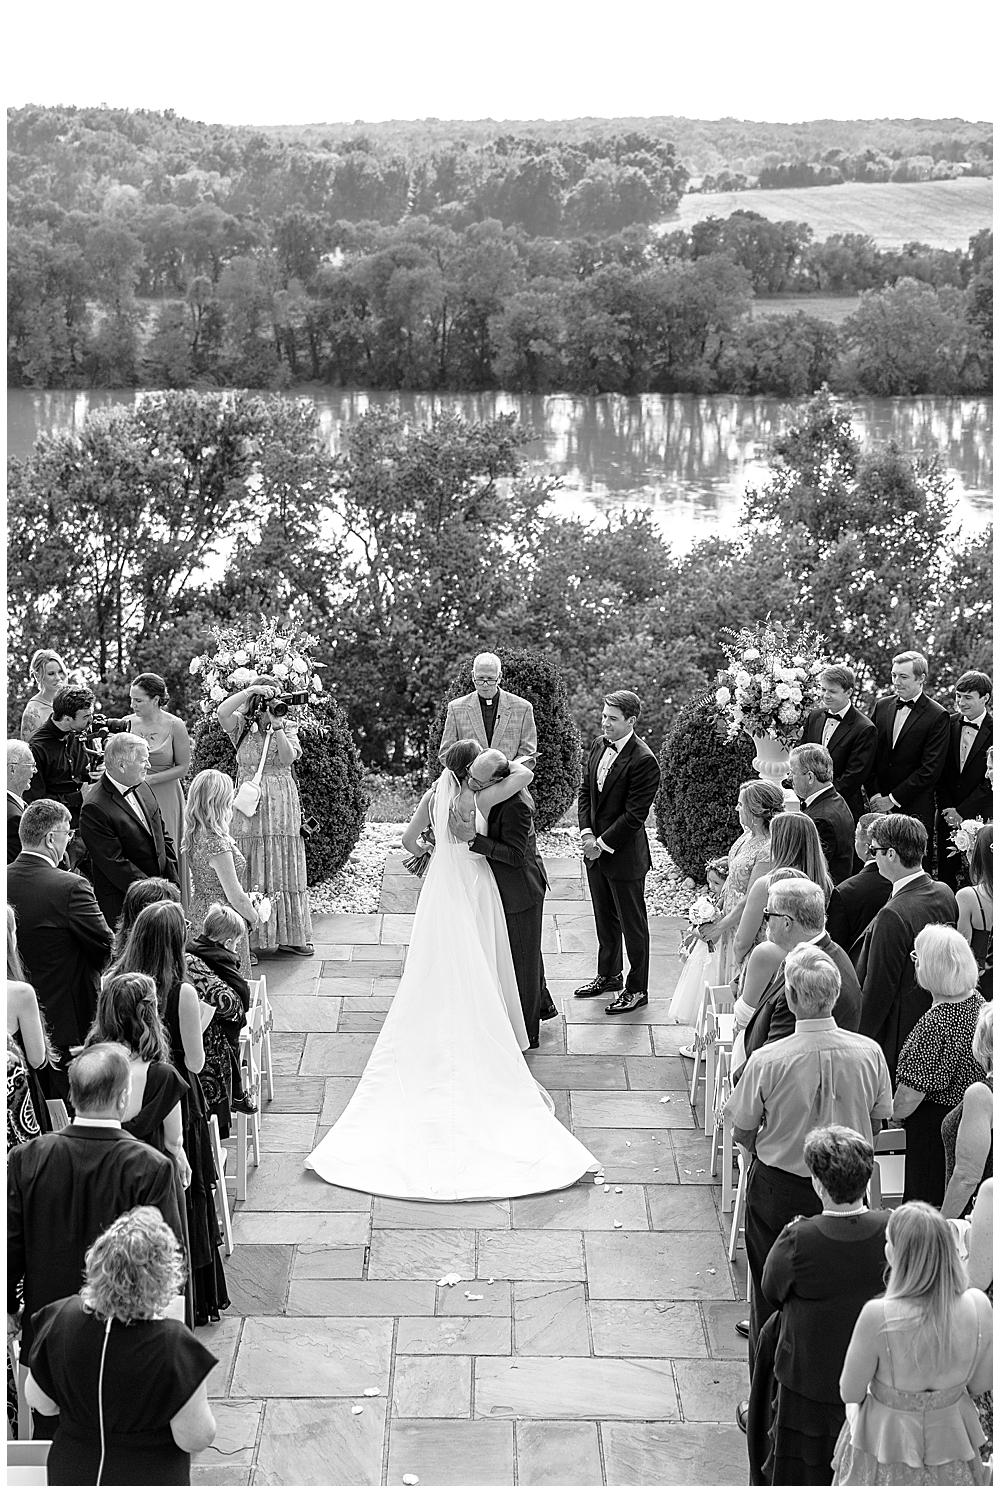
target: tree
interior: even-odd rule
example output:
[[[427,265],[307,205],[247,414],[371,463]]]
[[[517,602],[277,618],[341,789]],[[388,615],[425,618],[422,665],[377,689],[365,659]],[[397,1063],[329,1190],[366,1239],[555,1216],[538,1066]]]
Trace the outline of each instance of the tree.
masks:
[[[863,293],[857,310],[844,324],[844,335],[857,351],[858,379],[866,392],[882,396],[943,392],[955,389],[975,335],[966,318],[964,294],[955,288],[938,291],[913,279],[901,279],[891,288]]]

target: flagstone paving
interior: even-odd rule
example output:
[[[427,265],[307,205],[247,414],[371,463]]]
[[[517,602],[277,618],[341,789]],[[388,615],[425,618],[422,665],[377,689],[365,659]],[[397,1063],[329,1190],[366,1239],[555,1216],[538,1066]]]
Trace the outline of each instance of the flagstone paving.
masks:
[[[677,1054],[690,1031],[668,1024],[669,999],[678,974],[679,918],[653,918],[650,1005],[622,1019],[606,1018],[602,1000],[574,1000],[572,988],[595,972],[596,941],[582,867],[569,856],[551,860],[543,939],[547,978],[561,1017],[542,1025],[540,1048],[527,1061],[556,1103],[557,1114],[602,1162],[604,1178],[538,1197],[452,1204],[385,1199],[330,1186],[303,1167],[304,1158],[345,1109],[374,1044],[404,966],[419,886],[390,855],[378,914],[325,916],[315,919],[315,959],[261,961],[274,1014],[275,1098],[261,1116],[262,1159],[234,1213],[235,1253],[225,1261],[233,1305],[220,1324],[198,1331],[220,1360],[209,1384],[218,1427],[213,1446],[194,1459],[192,1481],[203,1484],[399,1486],[407,1473],[425,1485],[746,1485],[746,1443],[735,1423],[735,1405],[747,1392],[746,1348],[733,1326],[744,1315],[745,1253],[727,1261],[729,1217],[721,1215],[702,1123],[687,1101],[690,1065]],[[436,1284],[452,1271],[462,1278],[453,1288]]]

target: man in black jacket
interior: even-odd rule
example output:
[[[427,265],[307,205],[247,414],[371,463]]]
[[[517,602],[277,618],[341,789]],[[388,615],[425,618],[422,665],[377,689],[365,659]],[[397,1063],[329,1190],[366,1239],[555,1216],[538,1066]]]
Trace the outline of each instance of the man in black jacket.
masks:
[[[928,833],[924,867],[929,869],[935,817],[935,791],[945,767],[949,734],[948,712],[923,692],[928,672],[927,658],[913,650],[896,655],[892,661],[893,694],[878,701],[873,714],[877,732],[876,760],[867,784],[871,810],[887,814],[895,812],[918,818]]]
[[[842,795],[856,822],[864,810],[864,786],[874,765],[877,745],[877,733],[874,723],[853,705],[852,697],[856,682],[854,672],[848,666],[836,665],[826,669],[818,678],[819,694],[822,708],[811,711],[806,720],[801,742],[819,744],[827,748],[833,761],[833,787]]]
[[[63,804],[69,809],[73,829],[78,826],[82,801],[82,789],[91,782],[90,760],[82,738],[92,722],[94,711],[94,695],[85,686],[68,686],[58,691],[53,701],[52,715],[32,736],[29,743],[35,762],[36,772],[24,796],[30,802],[47,798]]]
[[[27,975],[51,1029],[52,1041],[62,1057],[60,1067],[42,1070],[55,1092],[50,1097],[67,1097],[66,1069],[70,1048],[83,1042],[95,1015],[101,972],[110,958],[113,936],[100,911],[90,883],[80,874],[57,869],[71,835],[69,810],[51,799],[29,804],[20,821],[22,852],[8,868],[8,899],[16,911],[18,945]]]
[[[649,934],[643,882],[652,865],[645,824],[661,778],[656,756],[634,732],[643,703],[633,691],[619,690],[605,696],[602,718],[602,734],[591,747],[578,797],[578,818],[599,944],[597,976],[574,992],[580,998],[620,991],[605,1013],[613,1015],[626,1013],[648,1004],[649,960]],[[623,939],[629,962],[628,980],[622,991]]]
[[[861,953],[861,942],[870,923],[888,900],[892,884],[882,877],[870,846],[877,827],[885,816],[867,812],[859,819],[855,834],[855,850],[863,869],[839,884],[832,892],[826,915],[826,926],[831,938],[856,962]]]
[[[937,790],[937,872],[939,880],[955,889],[962,864],[961,856],[954,854],[950,842],[950,834],[966,819],[982,818],[984,822],[992,819],[992,788],[986,777],[987,754],[992,744],[991,677],[977,671],[969,671],[960,677],[955,687],[956,713],[949,717],[949,740],[944,769]]]
[[[141,737],[126,732],[110,736],[104,752],[105,769],[97,784],[88,791],[80,819],[81,833],[92,862],[94,887],[103,914],[112,927],[118,923],[127,889],[134,881],[156,876],[180,885],[176,852],[152,791],[144,781],[149,767],[149,746]]]
[[[813,742],[794,747],[789,755],[792,788],[799,798],[802,811],[815,822],[832,881],[836,885],[850,877],[854,858],[854,821],[846,802],[833,786],[833,763],[829,750]]]
[[[19,824],[26,805],[24,794],[35,771],[34,757],[28,744],[17,738],[7,740],[7,862],[8,866],[20,854],[21,848],[19,832]]]

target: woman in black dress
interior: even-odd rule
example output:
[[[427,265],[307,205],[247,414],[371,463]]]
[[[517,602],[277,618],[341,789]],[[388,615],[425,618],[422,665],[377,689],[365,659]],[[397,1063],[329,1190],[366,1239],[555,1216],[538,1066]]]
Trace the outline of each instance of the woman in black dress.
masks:
[[[764,1326],[758,1344],[747,1421],[751,1482],[787,1486],[832,1484],[832,1454],[846,1413],[839,1391],[839,1378],[854,1326],[863,1305],[884,1290],[886,1211],[868,1211],[864,1199],[874,1162],[873,1148],[861,1135],[841,1125],[829,1125],[809,1132],[803,1153],[824,1212],[808,1219],[799,1217],[784,1228],[767,1257],[762,1280],[764,1293],[777,1310]]]
[[[945,1157],[941,1126],[949,1112],[961,1102],[967,1089],[985,1076],[972,1051],[976,1024],[983,1002],[977,991],[978,971],[972,949],[958,931],[944,925],[928,925],[916,935],[913,953],[918,983],[933,996],[931,1008],[918,1020],[899,1053],[892,1119],[904,1122],[907,1136],[904,1201],[923,1201],[940,1208],[945,1194]]]
[[[39,1414],[60,1416],[46,1463],[49,1485],[189,1485],[191,1454],[209,1446],[217,1428],[207,1395],[207,1377],[218,1361],[185,1325],[166,1315],[183,1284],[184,1268],[179,1243],[156,1207],[138,1207],[123,1215],[95,1241],[87,1253],[84,1285],[78,1295],[52,1303],[36,1315],[26,1399]]]
[[[204,1006],[188,977],[185,952],[186,923],[181,907],[171,900],[146,907],[136,919],[111,974],[142,973],[151,976],[156,985],[158,1009],[170,1043],[170,1060],[189,1086],[181,1101],[184,1145],[192,1176],[185,1195],[191,1257],[196,1326],[219,1319],[220,1312],[230,1305],[219,1246],[220,1232],[213,1196],[217,1179],[207,1119],[207,1108],[199,1075],[206,1064],[202,1029],[214,1016],[214,1007]]]

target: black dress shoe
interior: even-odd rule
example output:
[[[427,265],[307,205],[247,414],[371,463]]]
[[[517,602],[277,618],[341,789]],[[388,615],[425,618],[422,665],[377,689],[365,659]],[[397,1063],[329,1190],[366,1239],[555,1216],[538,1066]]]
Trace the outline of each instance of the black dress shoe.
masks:
[[[736,1413],[736,1422],[742,1432],[746,1435],[749,1406],[749,1400],[743,1400],[738,1403]]]
[[[539,1040],[537,1038],[533,1040],[529,1040],[528,1046],[530,1050],[539,1049]]]
[[[554,1004],[550,1001],[547,1006],[543,1007],[540,1011],[540,1020],[547,1021],[555,1018],[560,1014]]]
[[[637,992],[623,991],[614,1002],[605,1007],[606,1014],[624,1014],[648,1005],[648,995],[644,992]]]
[[[736,1333],[747,1340],[750,1334],[750,1324],[749,1319],[743,1319],[736,1322],[734,1325]]]
[[[622,974],[606,977],[598,975],[589,982],[574,990],[574,997],[582,998],[600,995],[610,991],[618,991],[622,989],[623,981]]]

